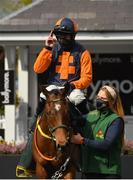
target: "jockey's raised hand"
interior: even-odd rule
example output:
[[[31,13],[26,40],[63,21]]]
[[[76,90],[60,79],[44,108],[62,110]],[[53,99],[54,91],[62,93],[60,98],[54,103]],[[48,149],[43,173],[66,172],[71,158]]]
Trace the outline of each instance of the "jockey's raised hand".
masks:
[[[53,36],[53,31],[51,31],[46,41],[45,42],[45,46],[48,47],[53,48],[54,43],[56,42],[56,38],[54,37]]]

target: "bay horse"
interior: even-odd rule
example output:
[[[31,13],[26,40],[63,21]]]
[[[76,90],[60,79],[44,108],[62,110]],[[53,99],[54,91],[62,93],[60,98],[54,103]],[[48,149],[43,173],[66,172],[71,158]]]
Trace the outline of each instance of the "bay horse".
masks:
[[[44,93],[46,97],[46,101],[42,115],[39,116],[37,122],[36,127],[34,132],[33,149],[33,156],[36,163],[36,174],[37,178],[44,179],[74,179],[75,177],[76,172],[76,168],[74,165],[73,161],[75,161],[73,154],[75,153],[74,150],[74,144],[70,143],[71,131],[70,125],[69,108],[68,101],[66,98],[66,93],[64,89],[58,90],[56,89],[51,91],[47,91],[46,88],[43,93]]]

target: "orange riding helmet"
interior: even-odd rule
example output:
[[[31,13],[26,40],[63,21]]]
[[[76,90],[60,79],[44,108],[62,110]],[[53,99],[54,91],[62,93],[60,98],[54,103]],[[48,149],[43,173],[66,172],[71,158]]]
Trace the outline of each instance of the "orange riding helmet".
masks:
[[[74,35],[75,36],[77,32],[77,26],[72,19],[68,18],[63,18],[59,19],[55,25],[53,33],[56,35],[58,35],[62,33],[67,34]]]

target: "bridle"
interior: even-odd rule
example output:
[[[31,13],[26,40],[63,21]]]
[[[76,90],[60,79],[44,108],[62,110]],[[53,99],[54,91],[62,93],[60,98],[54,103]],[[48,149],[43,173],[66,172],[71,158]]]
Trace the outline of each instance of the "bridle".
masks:
[[[57,126],[51,127],[51,126],[48,121],[49,115],[47,112],[44,112],[44,116],[45,116],[47,121],[48,129],[52,136],[54,137],[53,133],[56,129],[61,128],[65,128],[67,131],[69,129],[67,125],[65,124],[61,124]],[[63,102],[66,102],[68,100],[66,98],[62,99],[56,99],[49,101],[46,102],[50,104],[51,103]]]
[[[45,119],[47,122],[48,131],[50,132],[51,136],[50,136],[44,132],[43,131],[41,128],[40,123],[41,119],[41,115],[40,117],[38,117],[36,126],[34,134],[34,141],[36,149],[38,153],[41,157],[43,159],[48,161],[52,161],[56,159],[56,156],[52,157],[53,156],[43,155],[39,149],[38,145],[37,144],[37,132],[38,130],[41,135],[42,136],[47,139],[49,139],[54,142],[55,141],[56,143],[56,139],[54,135],[53,134],[55,130],[59,128],[63,128],[67,129],[67,130],[69,134],[69,129],[70,129],[67,125],[63,124],[53,127],[52,128],[48,121],[48,116],[49,116],[45,111],[43,115],[46,117]],[[51,103],[55,102],[54,103],[62,101],[67,101],[66,98],[64,99],[57,99],[49,101],[47,101],[47,103]],[[69,135],[68,138],[70,138]]]

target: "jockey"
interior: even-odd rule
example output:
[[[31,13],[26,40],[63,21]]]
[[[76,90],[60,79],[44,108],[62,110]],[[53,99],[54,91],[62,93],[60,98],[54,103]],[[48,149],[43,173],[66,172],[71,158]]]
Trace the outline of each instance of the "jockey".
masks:
[[[75,38],[77,31],[77,26],[72,19],[68,18],[60,18],[55,25],[53,30],[50,33],[45,43],[45,47],[42,49],[37,58],[34,65],[34,69],[35,73],[40,74],[46,72],[47,74],[47,82],[50,86],[47,87],[47,90],[50,91],[57,88],[63,88],[64,86],[69,89],[68,98],[72,107],[73,107],[73,103],[82,114],[86,114],[88,111],[86,98],[84,94],[84,90],[89,87],[92,80],[92,62],[90,54],[83,46],[76,42]],[[29,169],[30,162],[32,159],[30,151],[31,147],[31,141],[27,145],[26,149],[22,155],[19,163],[16,170],[19,177],[25,177],[20,175],[18,171],[24,170],[23,174],[24,172],[28,176],[26,169]],[[33,124],[35,124],[37,116],[42,112],[45,103],[46,97],[41,92],[40,99]]]
[[[58,86],[69,86],[70,91],[69,92],[70,95],[68,96],[69,100],[79,108],[83,107],[81,111],[81,112],[85,113],[85,108],[83,104],[85,104],[86,100],[84,94],[84,89],[88,88],[92,80],[92,63],[91,59],[90,54],[84,47],[75,41],[75,36],[77,32],[77,26],[71,19],[67,18],[63,18],[59,20],[58,20],[55,26],[53,31],[51,31],[48,38],[45,43],[45,48],[43,48],[38,56],[34,65],[34,71],[38,74],[45,72],[47,72],[47,84],[50,84]]]

